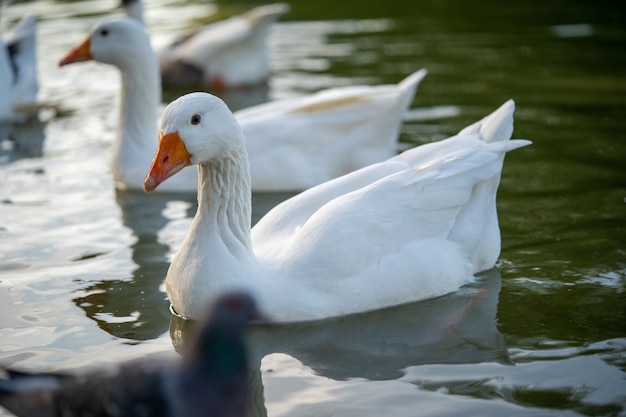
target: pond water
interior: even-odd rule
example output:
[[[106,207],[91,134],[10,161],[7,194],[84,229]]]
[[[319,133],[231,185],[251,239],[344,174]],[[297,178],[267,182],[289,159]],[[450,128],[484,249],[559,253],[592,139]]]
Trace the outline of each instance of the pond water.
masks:
[[[292,1],[292,10],[272,29],[270,40],[274,75],[267,89],[238,92],[223,97],[235,108],[339,85],[394,83],[423,66],[430,71],[416,95],[417,121],[405,124],[401,136],[407,147],[447,137],[513,97],[517,105],[514,137],[531,139],[535,144],[507,155],[498,199],[503,249],[496,269],[480,275],[474,284],[442,298],[347,318],[299,325],[257,327],[249,335],[261,368],[255,375],[255,403],[251,415],[286,416],[523,416],[626,416],[626,3],[607,1],[484,1],[477,7],[460,0]],[[195,195],[153,195],[115,191],[107,160],[117,121],[119,78],[114,68],[94,63],[57,68],[57,61],[101,19],[113,13],[117,0],[70,1],[38,0],[5,3],[1,15],[4,32],[25,13],[37,13],[40,99],[58,106],[26,125],[2,126],[0,162],[0,363],[24,369],[51,370],[103,365],[155,353],[173,353],[184,340],[186,324],[170,317],[162,283],[170,260],[182,240],[195,210]],[[250,8],[251,2],[147,0],[146,21],[156,46],[188,28]],[[287,194],[254,195],[254,220],[261,216]],[[166,91],[167,101],[183,91]]]

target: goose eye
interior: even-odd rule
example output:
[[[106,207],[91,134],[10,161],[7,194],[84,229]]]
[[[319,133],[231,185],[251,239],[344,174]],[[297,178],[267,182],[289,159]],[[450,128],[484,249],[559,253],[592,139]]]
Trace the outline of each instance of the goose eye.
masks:
[[[107,29],[103,29],[100,31],[100,35],[104,37],[108,36],[109,32],[109,30]]]
[[[198,125],[201,121],[201,116],[198,114],[194,114],[191,118],[190,122],[194,125]]]

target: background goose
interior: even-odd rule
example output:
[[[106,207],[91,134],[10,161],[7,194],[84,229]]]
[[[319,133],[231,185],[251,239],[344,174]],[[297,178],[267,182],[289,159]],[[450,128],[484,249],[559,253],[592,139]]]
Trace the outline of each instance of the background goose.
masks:
[[[18,416],[43,417],[56,415],[71,416],[117,417],[203,417],[209,415],[216,417],[245,417],[250,397],[248,380],[251,372],[244,335],[244,331],[250,321],[260,318],[255,302],[250,296],[244,293],[231,293],[221,296],[192,339],[190,348],[183,352],[183,360],[179,362],[149,358],[129,362],[119,367],[84,374],[52,373],[30,374],[8,370],[9,379],[0,379],[0,404]]]
[[[404,113],[411,105],[418,85],[428,73],[424,68],[408,76],[398,84],[371,86],[349,86],[327,89],[308,96],[273,101],[237,111],[235,117],[241,125],[246,139],[246,147],[249,154],[253,191],[266,191],[303,190],[371,164],[387,159],[397,153],[399,136]]]
[[[470,282],[474,273],[493,267],[499,255],[500,237],[495,200],[505,152],[531,143],[525,140],[512,140],[514,103],[509,101],[491,115],[461,131],[457,136],[408,150],[397,156],[314,187],[276,206],[251,229],[250,179],[244,134],[232,113],[220,99],[207,93],[191,93],[167,105],[161,120],[159,147],[143,184],[148,193],[189,164],[198,164],[198,209],[184,242],[170,265],[165,282],[168,296],[178,314],[197,319],[202,305],[227,287],[246,287],[255,292],[273,320],[284,322],[306,321],[361,312],[442,295]]]
[[[293,191],[307,188],[366,165],[383,160],[395,154],[403,115],[412,102],[417,86],[426,74],[424,69],[410,75],[397,85],[365,86],[353,86],[330,89],[305,97],[281,100],[252,107],[234,113],[245,132],[252,176],[252,191]],[[146,32],[140,24],[130,18],[117,18],[105,21],[97,25],[86,40],[67,54],[59,64],[63,65],[92,59],[118,67],[122,77],[122,104],[120,112],[120,124],[113,148],[113,173],[119,189],[142,189],[142,181],[157,143],[157,109],[160,105],[161,95],[158,66]],[[195,192],[197,188],[197,176],[195,170],[185,170],[170,182],[163,185],[162,191]]]
[[[162,80],[165,85],[181,85],[206,86],[216,89],[258,85],[266,81],[271,72],[268,53],[267,40],[270,25],[283,15],[289,11],[289,4],[277,3],[257,7],[231,18],[204,26],[199,30],[178,38],[171,44],[159,51],[159,57]],[[143,5],[140,0],[123,0],[122,4],[128,16],[143,23]]]
[[[31,113],[35,112],[37,104],[38,84],[36,52],[36,18],[30,14],[22,18],[12,31],[0,39],[0,92],[0,121],[17,121],[24,120]]]

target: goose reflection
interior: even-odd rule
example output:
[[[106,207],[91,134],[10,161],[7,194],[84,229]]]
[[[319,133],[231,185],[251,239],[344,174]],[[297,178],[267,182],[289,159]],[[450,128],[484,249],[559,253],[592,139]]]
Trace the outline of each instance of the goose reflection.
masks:
[[[45,137],[44,123],[37,119],[33,119],[25,123],[0,123],[0,163],[7,163],[24,158],[40,158],[43,154],[43,145]]]
[[[307,323],[258,325],[251,328],[249,335],[256,366],[260,367],[261,358],[272,353],[282,353],[292,356],[321,376],[337,380],[360,378],[371,380],[392,380],[403,376],[403,370],[410,366],[435,363],[446,364],[495,362],[510,363],[502,335],[498,330],[496,316],[502,276],[495,268],[479,275],[475,283],[455,293],[438,298],[377,311],[335,319]],[[170,325],[170,335],[177,352],[184,348],[186,335],[194,323],[172,315]],[[252,375],[256,415],[264,415],[262,380],[260,373]]]
[[[95,321],[100,328],[113,336],[138,341],[154,339],[167,332],[170,318],[169,305],[165,293],[159,289],[169,268],[171,247],[159,240],[159,234],[170,221],[163,213],[174,203],[182,202],[186,208],[181,216],[191,221],[197,208],[196,194],[171,193],[147,194],[141,192],[116,190],[116,199],[122,213],[122,223],[132,231],[137,240],[130,247],[135,268],[128,279],[106,280],[92,283],[81,291],[73,300],[76,305],[83,309],[88,317]],[[253,222],[255,222],[274,206],[292,195],[292,193],[266,194],[253,195]],[[181,241],[187,230],[183,230],[178,237]]]
[[[121,209],[123,224],[132,230],[136,240],[130,248],[132,252],[132,259],[136,266],[129,279],[99,281],[88,286],[73,300],[75,304],[83,309],[88,317],[94,320],[101,329],[117,337],[135,340],[147,340],[156,338],[167,332],[169,320],[168,302],[164,293],[159,289],[169,265],[168,255],[170,251],[169,245],[159,242],[158,233],[170,221],[162,214],[171,201],[182,201],[189,204],[185,216],[192,217],[195,212],[195,195],[174,194],[150,195],[140,192],[116,191],[116,199]]]

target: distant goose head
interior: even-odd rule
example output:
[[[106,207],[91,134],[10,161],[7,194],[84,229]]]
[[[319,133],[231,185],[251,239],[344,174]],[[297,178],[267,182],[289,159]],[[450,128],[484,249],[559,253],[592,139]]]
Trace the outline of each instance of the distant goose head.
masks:
[[[144,181],[144,189],[148,192],[154,191],[158,185],[178,172],[188,165],[197,164],[208,165],[227,159],[236,159],[247,158],[245,147],[245,141],[241,128],[232,113],[224,102],[217,97],[207,93],[196,92],[184,95],[167,106],[162,115],[159,136],[159,145],[149,171]]]
[[[74,48],[59,62],[59,66],[85,61],[93,60],[123,68],[135,66],[143,61],[137,55],[153,54],[149,37],[141,23],[129,18],[116,18],[106,20],[97,25],[83,42]]]

